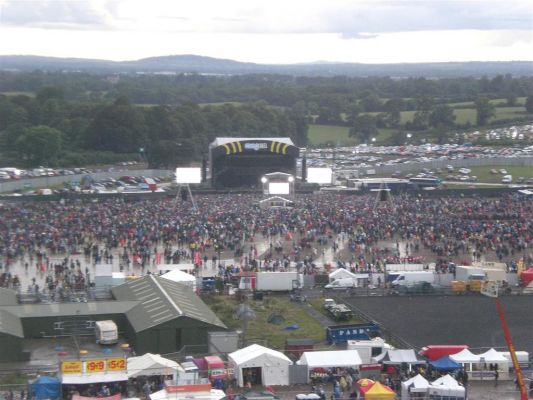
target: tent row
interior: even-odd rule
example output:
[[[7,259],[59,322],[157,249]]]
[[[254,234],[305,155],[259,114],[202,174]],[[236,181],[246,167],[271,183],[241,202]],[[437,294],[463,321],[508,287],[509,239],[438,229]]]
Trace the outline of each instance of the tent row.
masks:
[[[466,393],[465,388],[458,383],[453,377],[448,374],[441,377],[431,383],[419,374],[412,378],[401,383],[401,400],[408,400],[418,398],[437,398],[435,399],[445,398],[448,400],[460,400],[465,399]]]

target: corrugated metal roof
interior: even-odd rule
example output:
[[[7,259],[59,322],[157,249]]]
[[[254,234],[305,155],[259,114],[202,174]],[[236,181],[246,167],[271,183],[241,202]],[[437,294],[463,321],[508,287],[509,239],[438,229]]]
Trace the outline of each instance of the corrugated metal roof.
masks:
[[[148,274],[143,278],[125,283],[112,289],[113,296],[118,300],[139,300],[140,304],[128,311],[127,316],[135,331],[139,332],[179,317],[184,316],[224,328],[226,327],[195,293],[187,286]]]
[[[5,310],[0,309],[0,333],[14,336],[22,338],[23,336],[23,331],[21,321],[19,317]]]
[[[4,310],[16,315],[20,318],[50,317],[65,316],[87,315],[110,314],[124,314],[129,310],[136,306],[140,302],[132,301],[98,301],[100,302],[74,303],[61,303],[39,304],[23,304],[15,306],[4,306],[0,310]]]
[[[0,288],[0,306],[5,306],[16,305],[18,304],[16,292],[14,290],[6,288]]]

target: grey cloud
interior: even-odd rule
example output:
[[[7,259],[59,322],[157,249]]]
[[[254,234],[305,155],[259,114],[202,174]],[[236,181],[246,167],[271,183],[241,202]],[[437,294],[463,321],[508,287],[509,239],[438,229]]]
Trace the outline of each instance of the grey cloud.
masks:
[[[107,15],[106,13],[93,7],[89,1],[41,0],[9,0],[0,5],[0,24],[5,25],[47,28],[80,29],[103,28],[108,28]],[[114,1],[110,1],[108,6],[111,6]]]

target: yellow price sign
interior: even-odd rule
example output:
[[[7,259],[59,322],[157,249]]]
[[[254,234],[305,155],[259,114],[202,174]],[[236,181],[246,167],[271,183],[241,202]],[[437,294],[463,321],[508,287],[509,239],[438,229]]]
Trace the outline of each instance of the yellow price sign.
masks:
[[[105,360],[101,359],[97,359],[93,360],[87,360],[86,363],[86,372],[89,373],[96,373],[105,372],[106,364]]]
[[[122,371],[126,370],[126,360],[123,358],[109,358],[111,359],[107,359],[107,371]]]
[[[82,372],[82,361],[62,361],[61,364],[61,373],[64,374],[81,374]]]

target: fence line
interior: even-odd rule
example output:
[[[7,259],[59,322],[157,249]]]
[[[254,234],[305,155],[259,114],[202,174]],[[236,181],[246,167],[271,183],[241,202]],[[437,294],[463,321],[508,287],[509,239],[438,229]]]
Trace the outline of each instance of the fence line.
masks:
[[[152,177],[171,177],[174,171],[167,170],[141,169],[143,170],[129,170],[113,171],[89,173],[73,175],[65,175],[46,177],[25,178],[20,180],[0,181],[0,193],[12,192],[16,190],[28,190],[32,189],[56,187],[64,184],[79,185],[84,177],[90,176],[93,180],[97,181],[109,178],[119,178],[126,175]]]

